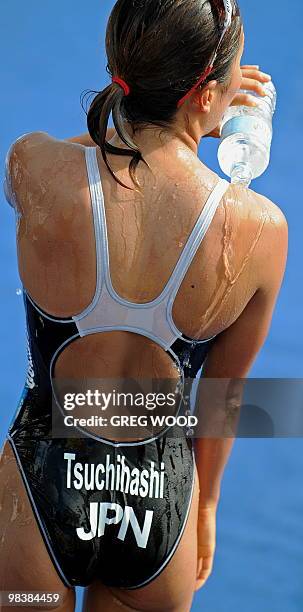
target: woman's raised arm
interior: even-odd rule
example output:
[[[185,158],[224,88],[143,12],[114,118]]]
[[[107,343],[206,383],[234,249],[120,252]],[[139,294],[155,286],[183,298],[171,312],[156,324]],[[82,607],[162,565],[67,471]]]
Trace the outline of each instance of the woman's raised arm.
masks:
[[[78,136],[70,137],[72,138],[65,139],[66,141],[81,144],[88,147],[95,147],[97,146],[90,136],[89,133],[85,133]],[[113,137],[116,132],[115,128],[108,128],[106,137],[108,142],[112,137]]]

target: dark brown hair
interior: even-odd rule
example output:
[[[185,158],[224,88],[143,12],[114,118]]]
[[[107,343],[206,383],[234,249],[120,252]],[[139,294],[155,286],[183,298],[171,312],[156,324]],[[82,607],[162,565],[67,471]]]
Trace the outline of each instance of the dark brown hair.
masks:
[[[132,141],[124,126],[124,120],[131,124],[133,131],[156,126],[171,130],[177,110],[177,102],[198,80],[203,71],[208,65],[220,37],[220,26],[217,2],[206,0],[118,0],[113,8],[108,21],[106,32],[107,71],[111,76],[118,76],[124,79],[130,88],[130,94],[126,97],[121,86],[113,82],[96,95],[90,105],[87,115],[87,124],[90,135],[101,150],[103,158],[111,174],[119,184],[128,189],[114,174],[109,166],[106,153],[132,156],[129,168],[131,179],[140,192],[140,185],[135,175],[136,168],[140,160],[148,166],[136,144]],[[231,67],[239,50],[241,29],[241,19],[234,17],[232,24],[223,40],[211,74],[206,81],[215,79],[224,87],[229,86]],[[111,111],[115,128],[120,138],[129,148],[124,149],[113,146],[106,141],[108,122]]]

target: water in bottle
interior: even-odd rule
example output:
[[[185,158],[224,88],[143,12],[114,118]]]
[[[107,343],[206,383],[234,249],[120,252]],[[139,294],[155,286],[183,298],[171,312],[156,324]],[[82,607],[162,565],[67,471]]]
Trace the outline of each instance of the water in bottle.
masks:
[[[274,84],[270,81],[262,85],[267,96],[261,96],[254,92],[243,92],[254,96],[257,107],[239,106],[233,106],[229,107],[223,118],[221,128],[221,140],[218,151],[218,159],[222,171],[231,178],[231,183],[241,183],[248,186],[253,179],[259,177],[266,169],[269,163],[272,138],[272,119],[276,106],[276,92]]]

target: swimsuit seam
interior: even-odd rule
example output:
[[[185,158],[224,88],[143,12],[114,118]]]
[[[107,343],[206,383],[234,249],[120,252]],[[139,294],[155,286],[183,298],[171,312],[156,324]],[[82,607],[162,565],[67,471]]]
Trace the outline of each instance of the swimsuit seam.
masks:
[[[73,317],[71,318],[63,319],[65,318],[57,318],[53,317],[45,312],[36,304],[27,291],[23,286],[23,293],[25,296],[31,303],[35,310],[45,318],[53,322],[63,324],[69,323],[74,323]]]
[[[156,335],[146,331],[145,329],[133,326],[121,325],[117,325],[113,326],[101,326],[89,328],[85,330],[79,330],[80,337],[83,337],[97,333],[101,332],[114,331],[127,331],[132,332],[150,339],[156,343],[162,348],[166,351],[172,346],[177,338],[175,338],[171,344],[162,341],[160,337]]]
[[[31,491],[29,483],[24,470],[18,453],[17,448],[13,439],[8,433],[7,438],[13,450],[14,454],[25,488],[26,492],[32,508],[35,517],[37,522],[40,529],[40,533],[46,547],[49,552],[54,565],[60,578],[64,583],[66,587],[73,588],[73,585],[70,584],[65,575],[60,565],[52,548],[51,543],[47,535],[46,531],[44,527],[41,519]]]

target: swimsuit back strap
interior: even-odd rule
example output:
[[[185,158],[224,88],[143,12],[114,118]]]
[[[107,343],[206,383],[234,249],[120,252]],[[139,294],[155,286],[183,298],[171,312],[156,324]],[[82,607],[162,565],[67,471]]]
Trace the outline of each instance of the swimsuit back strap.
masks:
[[[171,288],[170,293],[170,303],[172,303],[177,293],[189,267],[210,226],[219,205],[230,184],[227,180],[220,178],[214,189],[210,194],[208,199],[189,237],[178,261],[174,269],[169,282]]]
[[[97,281],[101,287],[109,272],[109,265],[108,242],[105,218],[104,198],[97,158],[96,153],[96,147],[85,147],[85,156],[88,179],[91,199],[95,234],[97,267]]]

